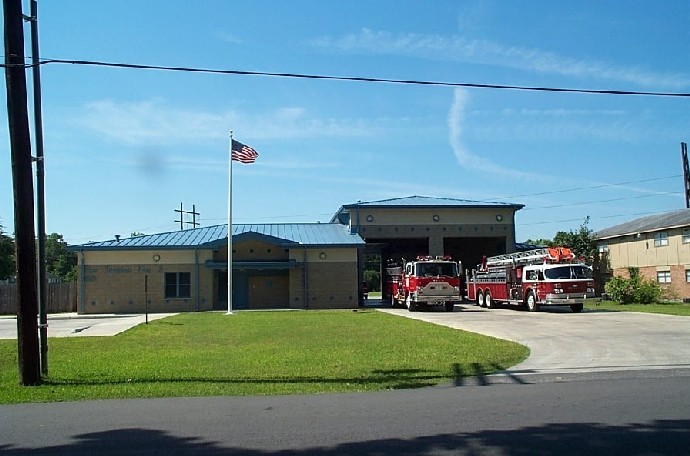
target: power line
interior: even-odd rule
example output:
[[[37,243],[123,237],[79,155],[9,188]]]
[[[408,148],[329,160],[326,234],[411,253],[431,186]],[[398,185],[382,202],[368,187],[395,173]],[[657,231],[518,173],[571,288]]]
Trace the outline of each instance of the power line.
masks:
[[[623,214],[614,214],[603,216],[590,217],[591,220],[612,218],[623,217],[640,216],[660,214],[666,213],[668,211],[650,211],[648,212],[643,212]],[[577,218],[575,219],[551,220],[539,222],[526,223],[522,223],[519,225],[523,226],[544,225],[548,224],[583,221],[583,218]]]
[[[233,75],[259,76],[289,78],[362,82],[436,86],[472,88],[497,89],[509,90],[591,94],[616,95],[655,96],[668,97],[690,97],[690,93],[675,92],[664,92],[586,89],[509,85],[434,81],[362,77],[325,75],[294,73],[270,72],[239,70],[229,70],[202,68],[154,65],[110,62],[90,60],[52,59],[43,59],[37,64],[41,65],[54,64],[67,64],[106,67],[184,72]],[[26,68],[33,65],[25,65]]]
[[[674,192],[663,192],[654,194],[631,196],[633,197],[626,197],[614,198],[605,200],[593,201],[587,201],[574,203],[560,204],[556,205],[544,206],[525,208],[525,210],[542,209],[547,209],[567,207],[601,203],[607,203],[628,200],[647,198],[660,196],[677,195],[681,194],[683,192],[672,191]]]
[[[529,196],[536,196],[559,193],[564,193],[625,185],[663,180],[681,177],[683,175],[674,175],[670,176],[656,177],[639,180],[596,185],[587,187],[579,187],[536,193],[516,195],[504,197],[477,200],[481,202],[495,201],[497,199],[505,199]],[[674,191],[668,191],[649,194],[607,199],[594,201],[595,200],[544,206],[526,207],[522,210],[526,211],[540,209],[550,209],[591,204],[608,203],[621,201],[673,195],[678,195],[682,192]],[[293,214],[255,217],[251,220],[264,219],[273,220],[280,219],[301,217],[328,216],[333,214],[319,213],[321,214]],[[206,221],[221,221],[226,219],[216,218],[210,218]],[[552,223],[552,220],[547,222],[537,222],[533,224],[548,223]],[[618,215],[599,217],[597,218],[617,217]],[[564,220],[568,222],[573,220]]]
[[[235,75],[257,76],[306,79],[399,84],[473,88],[570,93],[617,95],[657,96],[670,97],[690,97],[690,93],[612,90],[584,89],[488,84],[415,80],[323,75],[235,70],[227,70],[203,68],[170,66],[109,62],[90,60],[52,59],[43,59],[37,65],[58,64],[65,64],[133,69],[139,69],[197,73]],[[529,196],[537,196],[583,190],[587,190],[680,177],[678,175],[608,184],[510,196],[500,198],[511,198]],[[677,194],[679,192],[669,192],[653,195],[643,195],[634,197],[585,202],[530,208],[525,209],[546,209],[597,203],[603,203],[665,195]],[[20,65],[16,64],[11,66],[21,66],[28,68],[35,65]],[[532,223],[527,225],[546,223],[553,223],[553,221]],[[266,218],[286,218],[290,216],[265,217]],[[562,220],[565,222],[574,220]]]
[[[479,200],[485,202],[493,201],[499,199],[506,199],[530,196],[539,196],[551,194],[572,192],[573,191],[588,190],[632,184],[649,182],[682,177],[682,175],[678,174],[670,176],[650,178],[641,180],[597,185],[585,187],[580,187],[565,189],[549,191],[527,194],[523,194],[508,196],[496,197],[494,198]]]

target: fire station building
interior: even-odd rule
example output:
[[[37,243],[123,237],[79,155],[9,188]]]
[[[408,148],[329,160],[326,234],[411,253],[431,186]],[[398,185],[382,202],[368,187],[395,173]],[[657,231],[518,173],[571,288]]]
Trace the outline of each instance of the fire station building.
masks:
[[[503,203],[483,203],[463,200],[414,196],[381,201],[361,202],[342,206],[329,223],[232,225],[232,309],[332,309],[355,308],[360,305],[363,256],[367,252],[380,254],[382,266],[390,258],[413,258],[419,255],[449,255],[467,265],[477,264],[483,256],[515,251],[514,213],[523,205]],[[228,231],[226,224],[70,246],[79,256],[78,313],[163,312],[227,310]]]
[[[366,242],[367,252],[379,252],[385,265],[387,259],[412,259],[421,254],[435,256],[448,255],[466,265],[477,265],[484,255],[493,255],[514,252],[516,243],[514,217],[516,211],[522,209],[525,205],[494,202],[480,202],[447,198],[434,198],[418,196],[369,202],[361,202],[342,206],[330,221],[348,225],[351,231],[360,235]]]

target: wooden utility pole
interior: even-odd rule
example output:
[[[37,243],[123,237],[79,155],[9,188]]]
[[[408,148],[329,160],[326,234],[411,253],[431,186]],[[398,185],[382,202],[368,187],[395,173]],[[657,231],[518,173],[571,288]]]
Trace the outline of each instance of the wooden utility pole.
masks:
[[[37,256],[37,261],[39,329],[40,362],[42,375],[48,375],[47,294],[46,236],[45,227],[45,178],[42,117],[42,107],[40,73],[39,42],[38,33],[37,0],[30,0],[30,7],[31,16],[23,18],[30,22],[32,58],[32,73],[34,108],[34,125],[36,160],[36,179],[37,217],[36,222],[38,247]]]
[[[6,86],[9,130],[11,150],[14,202],[15,236],[17,271],[17,299],[18,361],[21,385],[38,385],[41,381],[37,317],[38,309],[36,247],[34,229],[34,208],[31,147],[30,140],[25,67],[23,19],[21,0],[3,0]]]

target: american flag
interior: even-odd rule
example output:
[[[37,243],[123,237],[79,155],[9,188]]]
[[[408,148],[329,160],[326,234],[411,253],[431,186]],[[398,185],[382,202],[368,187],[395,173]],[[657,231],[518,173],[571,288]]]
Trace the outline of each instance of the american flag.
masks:
[[[238,161],[245,164],[249,164],[254,163],[259,154],[251,147],[241,143],[233,139],[232,141],[231,154],[231,159],[234,161]]]

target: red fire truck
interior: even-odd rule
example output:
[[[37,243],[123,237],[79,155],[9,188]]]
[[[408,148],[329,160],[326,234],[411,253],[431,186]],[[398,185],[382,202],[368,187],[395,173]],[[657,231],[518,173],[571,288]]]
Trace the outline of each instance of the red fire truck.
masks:
[[[418,310],[421,306],[444,305],[447,312],[452,312],[456,303],[460,303],[462,299],[462,264],[454,261],[448,256],[440,257],[420,256],[413,261],[403,261],[398,264],[391,264],[386,268],[388,293],[392,308],[402,304],[410,311]]]
[[[538,311],[541,305],[569,305],[573,312],[580,312],[586,300],[594,298],[595,292],[591,268],[575,258],[571,250],[563,247],[545,248],[495,256],[486,259],[473,271],[468,279],[467,290],[468,299],[475,302],[478,306],[492,308],[498,303],[514,304],[526,308],[530,311]]]

